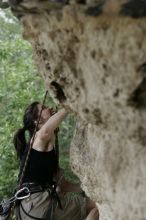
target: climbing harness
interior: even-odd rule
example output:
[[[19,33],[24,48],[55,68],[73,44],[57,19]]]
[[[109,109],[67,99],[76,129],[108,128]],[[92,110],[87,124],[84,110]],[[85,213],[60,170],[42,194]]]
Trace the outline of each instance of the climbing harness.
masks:
[[[51,201],[50,203],[51,205],[47,214],[50,217],[47,219],[52,219],[53,201],[57,201],[60,208],[62,209],[62,206],[60,200],[56,191],[56,187],[55,183],[53,186],[46,187],[44,188],[40,186],[39,187],[37,186],[32,189],[32,188],[29,183],[28,186],[23,186],[23,184],[22,184],[25,173],[29,158],[31,149],[33,145],[35,137],[38,127],[41,117],[42,112],[45,105],[46,98],[48,93],[48,91],[46,91],[43,102],[42,106],[37,122],[32,138],[32,140],[29,146],[25,161],[21,174],[18,186],[14,195],[14,196],[9,199],[5,200],[2,201],[0,205],[0,214],[1,220],[11,220],[12,218],[14,209],[18,201],[20,201],[24,199],[29,198],[32,193],[41,192],[45,190],[45,189],[50,190],[50,195]],[[56,147],[57,163],[57,169],[59,166],[59,152],[58,141],[57,132],[56,134],[56,144],[55,142]],[[40,218],[36,218],[32,216],[28,216],[33,219],[40,220]],[[20,205],[20,206],[25,213],[26,214],[28,215],[21,204]],[[21,220],[20,209],[19,211],[20,218]]]
[[[11,209],[13,206],[13,205],[16,201],[28,198],[30,196],[30,192],[28,188],[26,187],[24,187],[22,188],[15,193],[14,196],[9,199],[5,200],[5,199],[1,202],[0,207],[0,215],[2,218],[2,220],[8,220],[10,219]]]
[[[43,186],[39,186],[38,184],[38,186],[32,183],[27,183],[23,185],[29,186],[28,187],[29,191],[31,195],[34,193],[39,192],[43,192],[45,189],[49,194],[49,202],[48,209],[46,213],[44,218],[39,218],[32,215],[26,211],[22,203],[20,203],[19,210],[19,216],[20,220],[22,219],[21,214],[22,211],[24,215],[32,219],[39,220],[52,220],[54,211],[56,207],[57,203],[60,209],[62,209],[62,205],[60,201],[59,197],[56,191],[56,186],[55,184],[52,186],[49,185],[44,188]],[[27,199],[27,194],[26,197]],[[23,200],[23,195],[22,198]],[[21,213],[20,211],[21,208]]]

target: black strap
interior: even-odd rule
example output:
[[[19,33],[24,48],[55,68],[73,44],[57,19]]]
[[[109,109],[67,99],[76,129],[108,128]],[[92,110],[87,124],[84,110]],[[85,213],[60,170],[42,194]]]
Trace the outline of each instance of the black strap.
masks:
[[[20,207],[21,207],[23,212],[30,218],[37,220],[46,220],[43,218],[38,218],[31,215],[27,213],[23,206],[22,207],[22,203],[21,202]]]
[[[63,210],[63,208],[61,202],[61,201],[57,192],[56,193],[56,188],[55,188],[52,193],[52,199],[56,201],[57,201],[58,204],[60,209]]]
[[[19,208],[19,216],[20,220],[22,220],[21,214],[20,211],[20,205]]]
[[[54,204],[52,199],[51,198],[50,202],[47,212],[45,216],[45,220],[52,220],[54,211]]]
[[[59,209],[60,208],[62,211],[63,209],[63,208],[59,197],[56,191],[51,195],[51,198],[50,202],[45,218],[45,220],[52,220],[53,219],[53,215],[55,211],[55,207],[58,202]]]

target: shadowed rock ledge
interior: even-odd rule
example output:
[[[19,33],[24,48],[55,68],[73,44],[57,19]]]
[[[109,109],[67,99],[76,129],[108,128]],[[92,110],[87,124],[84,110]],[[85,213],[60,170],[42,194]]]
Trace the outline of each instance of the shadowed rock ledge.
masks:
[[[24,28],[23,37],[32,43],[34,51],[34,55],[39,71],[43,78],[48,89],[56,101],[64,105],[68,105],[78,116],[78,120],[74,137],[71,148],[71,167],[81,180],[83,189],[92,199],[96,201],[99,208],[101,220],[146,220],[146,211],[145,207],[146,201],[146,96],[146,20],[146,4],[144,0],[122,0],[116,1],[112,0],[90,1],[73,1],[67,2],[63,1],[40,1],[34,0],[14,1],[10,1],[13,13],[19,18]]]

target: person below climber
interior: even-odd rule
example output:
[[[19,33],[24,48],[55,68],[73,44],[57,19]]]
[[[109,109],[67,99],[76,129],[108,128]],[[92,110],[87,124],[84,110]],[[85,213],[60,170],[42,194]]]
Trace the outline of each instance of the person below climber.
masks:
[[[23,168],[28,149],[31,143],[32,145],[30,151],[29,160],[28,160],[21,187],[27,187],[31,192],[29,197],[21,200],[17,205],[15,211],[16,216],[17,220],[29,219],[48,220],[52,219],[55,220],[81,220],[85,219],[90,220],[95,220],[99,219],[98,210],[94,202],[87,198],[80,195],[74,196],[67,194],[67,192],[82,192],[79,184],[70,183],[70,182],[66,180],[62,174],[62,170],[57,167],[57,160],[55,152],[55,131],[66,116],[70,111],[63,109],[56,112],[51,108],[45,107],[39,102],[34,102],[26,108],[25,113],[23,117],[23,128],[21,128],[15,133],[14,138],[14,143],[17,153],[17,154],[20,159],[20,169],[19,178],[20,178]],[[38,120],[40,114],[40,119],[38,124],[38,128],[34,139],[32,143],[32,138],[36,124]],[[52,189],[55,185],[54,181],[56,181],[56,187],[55,194],[57,198],[52,200]],[[29,139],[27,134],[26,136],[26,130],[29,134]]]

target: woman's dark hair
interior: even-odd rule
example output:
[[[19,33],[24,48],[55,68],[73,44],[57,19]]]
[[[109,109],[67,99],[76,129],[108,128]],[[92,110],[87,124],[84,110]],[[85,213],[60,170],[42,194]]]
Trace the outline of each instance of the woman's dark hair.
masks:
[[[15,134],[13,140],[14,145],[17,152],[17,156],[21,159],[22,156],[28,144],[27,139],[26,141],[25,131],[28,131],[29,133],[29,140],[30,140],[33,135],[35,128],[36,125],[35,122],[38,118],[38,109],[37,104],[38,106],[39,102],[34,102],[28,106],[25,111],[23,118],[23,127],[19,129],[18,130]]]

